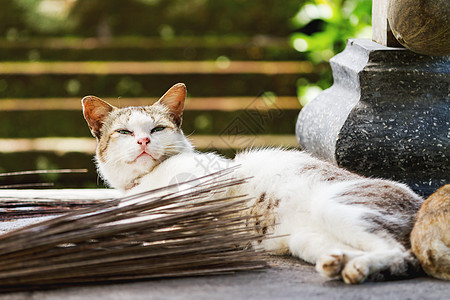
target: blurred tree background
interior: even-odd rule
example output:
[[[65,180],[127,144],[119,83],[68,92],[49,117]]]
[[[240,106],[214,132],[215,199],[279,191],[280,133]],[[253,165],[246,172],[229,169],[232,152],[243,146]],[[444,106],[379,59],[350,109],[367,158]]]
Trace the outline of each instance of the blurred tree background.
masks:
[[[289,39],[291,47],[297,51],[298,55],[282,53],[278,59],[308,59],[316,65],[327,61],[336,54],[342,51],[348,38],[370,38],[371,8],[371,0],[269,0],[262,2],[247,0],[58,0],[0,0],[2,7],[0,14],[0,33],[9,41],[21,41],[38,37],[94,37],[108,39],[115,37],[159,37],[166,41],[184,37],[202,37],[212,45],[219,47],[241,37],[273,37]],[[315,85],[302,79],[298,83],[298,96],[303,106],[323,89],[329,87],[332,82],[331,73],[327,72]],[[169,52],[167,56],[161,55],[160,59],[171,60],[173,55]],[[184,49],[185,58],[191,59],[195,56]],[[29,59],[37,58],[31,52]],[[262,58],[255,54],[254,59]],[[12,55],[11,60],[17,59]]]
[[[171,85],[179,81],[187,83],[191,99],[185,114],[184,131],[198,137],[200,148],[218,150],[230,156],[238,148],[260,142],[295,146],[294,126],[299,109],[333,82],[327,60],[344,49],[347,38],[370,37],[371,0],[106,0],[0,0],[0,158],[0,171],[69,167],[86,167],[90,169],[89,181],[72,184],[72,179],[60,179],[59,186],[96,186],[97,182],[91,160],[92,153],[84,150],[54,150],[65,143],[63,138],[78,138],[76,146],[90,136],[81,114],[78,100],[85,95],[94,94],[108,99],[127,98],[130,104],[146,104],[160,96]],[[243,143],[223,137],[241,135],[247,137]],[[209,142],[213,136],[222,137],[213,144]],[[48,138],[61,139],[60,144]],[[48,146],[37,146],[40,141]],[[56,143],[53,150],[50,142]]]

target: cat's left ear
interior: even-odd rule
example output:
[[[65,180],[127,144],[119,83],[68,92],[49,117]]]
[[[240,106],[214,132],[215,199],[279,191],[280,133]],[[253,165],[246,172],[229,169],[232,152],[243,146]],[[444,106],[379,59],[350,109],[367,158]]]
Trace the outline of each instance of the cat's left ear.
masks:
[[[157,103],[161,104],[167,107],[170,111],[173,117],[175,123],[179,126],[181,125],[182,117],[187,90],[185,84],[181,83],[177,83],[170,88],[158,101]]]
[[[82,99],[83,113],[84,117],[86,120],[93,135],[98,139],[100,138],[100,131],[103,125],[105,119],[109,113],[115,109],[115,107],[100,99],[94,96],[87,96]]]

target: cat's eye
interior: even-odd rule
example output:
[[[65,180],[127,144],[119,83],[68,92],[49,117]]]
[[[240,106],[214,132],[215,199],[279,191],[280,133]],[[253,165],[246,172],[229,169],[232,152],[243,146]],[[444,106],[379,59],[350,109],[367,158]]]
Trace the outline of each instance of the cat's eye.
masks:
[[[151,130],[151,133],[153,133],[161,131],[165,129],[167,127],[159,126],[154,128]]]
[[[132,131],[124,129],[120,129],[122,130],[117,130],[118,133],[126,135],[132,134]]]

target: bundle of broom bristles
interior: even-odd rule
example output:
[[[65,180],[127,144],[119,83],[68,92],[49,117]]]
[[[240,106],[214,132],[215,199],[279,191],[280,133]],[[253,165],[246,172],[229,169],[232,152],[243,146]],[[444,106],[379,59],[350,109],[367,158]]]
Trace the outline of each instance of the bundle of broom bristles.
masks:
[[[243,216],[242,212],[247,209],[245,196],[237,197],[226,197],[223,191],[232,186],[242,184],[245,180],[231,179],[228,175],[234,170],[228,169],[204,177],[198,180],[122,198],[109,200],[89,208],[85,208],[59,216],[46,221],[0,235],[0,291],[26,290],[86,284],[138,280],[153,278],[216,274],[245,270],[260,269],[266,266],[261,253],[254,250],[249,245],[254,241],[263,239],[249,216]]]

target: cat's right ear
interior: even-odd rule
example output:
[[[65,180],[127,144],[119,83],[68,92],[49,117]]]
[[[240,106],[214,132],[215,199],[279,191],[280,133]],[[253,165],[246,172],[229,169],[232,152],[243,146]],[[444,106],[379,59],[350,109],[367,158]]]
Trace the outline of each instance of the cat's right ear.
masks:
[[[105,119],[109,113],[115,109],[115,107],[100,99],[94,96],[85,96],[82,100],[83,113],[84,117],[88,124],[92,134],[98,139],[100,138],[100,131],[103,125]]]

